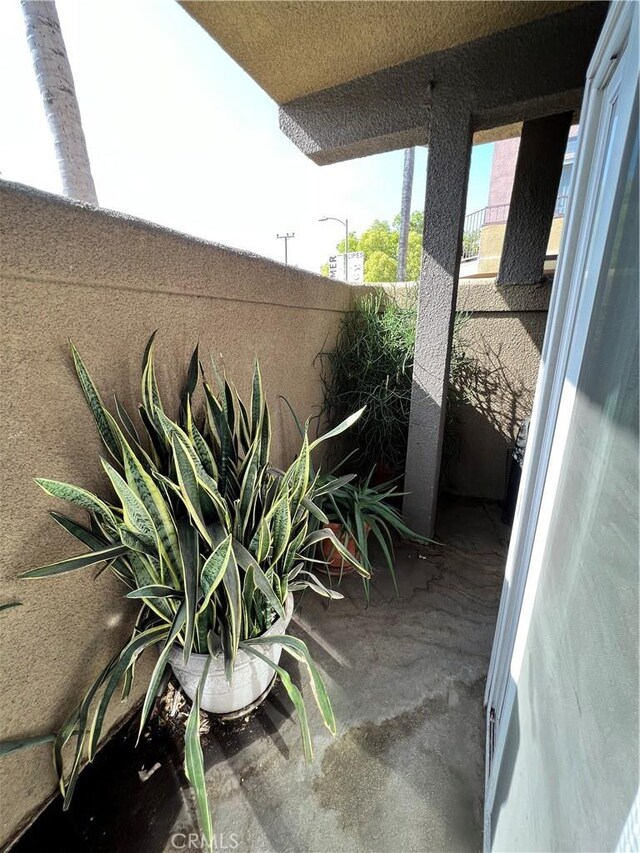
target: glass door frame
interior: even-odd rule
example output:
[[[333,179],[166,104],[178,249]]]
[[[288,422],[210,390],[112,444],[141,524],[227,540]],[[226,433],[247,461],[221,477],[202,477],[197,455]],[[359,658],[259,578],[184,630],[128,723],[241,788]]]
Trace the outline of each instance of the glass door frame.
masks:
[[[553,288],[524,464],[485,694],[487,718],[486,739],[484,850],[490,850],[491,820],[495,789],[538,583],[540,567],[560,473],[581,363],[595,296],[599,270],[609,230],[625,144],[629,132],[634,99],[638,86],[638,8],[636,2],[617,2],[612,4],[588,71],[582,108],[580,133],[566,221]],[[612,135],[612,120],[618,124]]]

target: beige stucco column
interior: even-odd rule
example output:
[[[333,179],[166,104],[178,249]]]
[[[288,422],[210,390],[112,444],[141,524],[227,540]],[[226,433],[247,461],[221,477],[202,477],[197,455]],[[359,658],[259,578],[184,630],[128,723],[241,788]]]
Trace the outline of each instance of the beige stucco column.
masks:
[[[465,105],[455,106],[456,99],[435,87],[432,111],[426,194],[423,260],[419,284],[419,298],[411,409],[406,466],[404,512],[411,527],[424,535],[431,535],[434,529],[446,407],[452,333],[454,320],[472,138],[471,117]]]

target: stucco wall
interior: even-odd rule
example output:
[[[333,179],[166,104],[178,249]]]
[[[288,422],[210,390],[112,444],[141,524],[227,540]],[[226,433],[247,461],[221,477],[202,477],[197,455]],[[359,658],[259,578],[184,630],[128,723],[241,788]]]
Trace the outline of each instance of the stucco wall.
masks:
[[[297,430],[277,395],[286,395],[300,416],[315,411],[321,400],[321,387],[312,360],[327,342],[330,346],[342,312],[349,306],[352,291],[347,285],[110,213],[91,209],[15,185],[0,183],[0,284],[2,295],[1,446],[3,473],[1,508],[3,523],[0,603],[19,598],[24,606],[0,614],[3,641],[0,668],[0,738],[53,731],[61,723],[92,678],[130,631],[134,608],[123,604],[121,587],[106,573],[94,581],[92,569],[42,581],[19,581],[16,576],[25,569],[81,551],[46,515],[50,508],[64,509],[35,486],[34,476],[45,476],[100,490],[106,488],[98,459],[102,447],[71,367],[67,349],[68,336],[77,343],[106,402],[116,390],[126,404],[138,399],[140,362],[147,337],[158,328],[158,378],[167,403],[183,380],[189,353],[199,339],[203,353],[223,354],[228,373],[245,392],[248,387],[254,355],[260,358],[274,422],[275,462],[289,460],[297,445]],[[48,746],[17,753],[0,760],[1,808],[0,846],[46,800],[55,784]],[[131,702],[113,709],[111,723],[131,710]]]
[[[462,325],[460,336],[473,363],[464,376],[464,386],[471,400],[455,407],[456,421],[451,430],[457,439],[454,445],[454,453],[445,465],[442,483],[445,489],[460,494],[499,500],[504,498],[507,451],[513,444],[519,422],[530,413],[537,377],[550,295],[550,285],[514,285],[498,287],[491,281],[460,282],[456,310],[471,314]]]
[[[485,224],[480,231],[480,246],[476,269],[478,274],[485,276],[495,275],[499,267],[501,254],[506,230],[506,223]],[[557,216],[553,218],[546,252],[548,256],[556,256],[558,253],[565,219],[564,216]],[[555,263],[547,261],[545,265],[545,272],[554,269]]]

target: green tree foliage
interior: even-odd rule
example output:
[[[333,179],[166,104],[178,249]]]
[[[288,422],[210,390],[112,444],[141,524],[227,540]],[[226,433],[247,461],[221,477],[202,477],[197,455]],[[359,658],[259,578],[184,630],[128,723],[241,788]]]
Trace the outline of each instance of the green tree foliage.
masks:
[[[370,227],[359,236],[354,232],[349,233],[349,252],[362,251],[365,259],[364,268],[364,279],[366,283],[397,282],[398,253],[400,218],[399,213],[391,223],[383,220],[375,220]],[[415,281],[419,275],[422,253],[423,213],[415,210],[411,215],[408,242],[406,280]],[[345,241],[343,238],[336,247],[338,253],[344,253]],[[321,267],[321,274],[328,275],[328,262]]]

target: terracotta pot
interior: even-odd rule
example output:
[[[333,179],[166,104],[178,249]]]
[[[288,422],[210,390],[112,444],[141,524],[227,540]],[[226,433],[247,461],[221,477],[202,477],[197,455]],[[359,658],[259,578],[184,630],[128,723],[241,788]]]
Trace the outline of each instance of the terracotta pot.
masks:
[[[399,472],[385,461],[379,461],[375,467],[371,485],[377,486],[381,485],[397,478],[400,472]]]
[[[330,575],[335,576],[347,575],[355,572],[354,567],[344,561],[344,559],[329,540],[322,540],[322,550],[323,556],[327,562],[326,570]],[[345,534],[343,526],[339,523],[331,522],[328,526],[354,557],[358,556],[357,546],[355,540],[349,535]],[[370,529],[368,525],[364,525],[367,536]]]

